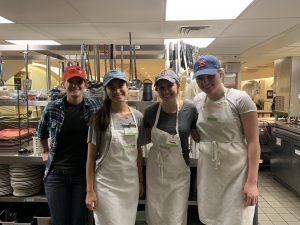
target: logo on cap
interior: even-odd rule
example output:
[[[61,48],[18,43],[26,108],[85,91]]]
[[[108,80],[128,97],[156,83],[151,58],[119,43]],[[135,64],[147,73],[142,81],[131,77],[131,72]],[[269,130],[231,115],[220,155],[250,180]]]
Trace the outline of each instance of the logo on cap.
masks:
[[[203,67],[207,64],[206,63],[204,59],[200,59],[199,62],[199,67]]]
[[[164,76],[168,73],[166,72],[168,71],[165,70],[161,71],[160,75],[163,76]]]

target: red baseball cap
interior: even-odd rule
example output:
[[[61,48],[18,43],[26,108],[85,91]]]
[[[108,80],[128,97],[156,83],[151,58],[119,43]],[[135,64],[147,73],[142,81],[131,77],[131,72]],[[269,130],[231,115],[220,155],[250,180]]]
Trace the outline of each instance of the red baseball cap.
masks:
[[[66,68],[63,75],[63,80],[66,81],[74,77],[79,77],[85,80],[86,80],[86,74],[83,68],[79,66],[70,66]]]

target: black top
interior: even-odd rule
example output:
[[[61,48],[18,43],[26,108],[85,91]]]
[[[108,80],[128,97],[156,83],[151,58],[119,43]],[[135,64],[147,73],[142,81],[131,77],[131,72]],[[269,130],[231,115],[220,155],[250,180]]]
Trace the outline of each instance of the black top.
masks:
[[[178,121],[179,135],[181,143],[182,150],[184,158],[187,163],[189,162],[189,137],[191,129],[196,129],[196,125],[198,117],[198,113],[196,108],[191,101],[185,100],[182,107],[179,111],[178,116]],[[177,113],[166,113],[162,109],[158,121],[157,128],[167,132],[170,134],[176,134],[176,117]],[[159,103],[155,103],[146,109],[144,115],[144,124],[145,128],[152,128],[154,124],[159,105]]]
[[[83,102],[77,105],[73,105],[65,101],[65,118],[63,123],[61,129],[58,139],[58,145],[54,163],[53,164],[53,169],[65,170],[73,174],[85,173],[85,168],[87,156],[87,141],[88,127],[85,121],[83,114]]]

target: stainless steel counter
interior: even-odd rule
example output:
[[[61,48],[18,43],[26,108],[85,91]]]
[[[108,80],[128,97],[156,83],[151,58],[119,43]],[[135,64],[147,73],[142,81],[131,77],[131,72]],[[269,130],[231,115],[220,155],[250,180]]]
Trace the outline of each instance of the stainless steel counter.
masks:
[[[157,101],[128,101],[128,104],[133,107],[142,112],[143,113],[146,107],[156,102]],[[18,101],[16,99],[8,100],[1,100],[0,98],[0,106],[16,106],[18,105]],[[35,100],[37,101],[28,101],[28,105],[31,106],[45,106],[47,105],[49,101],[39,101]],[[20,100],[19,103],[20,106],[26,106],[27,104],[24,100]]]
[[[296,193],[300,195],[300,181],[299,177],[300,165],[300,126],[297,124],[291,124],[284,122],[276,122],[275,127],[272,128],[272,140],[271,163],[271,170],[274,176],[280,181],[290,188]]]
[[[0,100],[0,106],[16,106],[18,105],[18,101],[16,99],[12,99],[10,100]],[[31,106],[46,106],[48,103],[48,101],[28,101],[28,105]],[[19,103],[20,106],[25,106],[27,105],[26,101],[22,100],[20,100]]]
[[[23,154],[4,152],[0,152],[0,164],[42,164],[46,164],[46,163],[42,158],[42,154],[37,154],[31,153],[27,154],[27,153]],[[190,167],[197,167],[197,159],[191,158],[190,161]],[[144,158],[144,164],[146,164],[147,160],[147,158]]]
[[[275,124],[275,128],[280,128],[300,135],[300,125],[298,124],[293,124],[285,122],[276,122]]]
[[[14,153],[6,152],[0,152],[0,164],[26,164],[37,165],[41,165],[46,163],[42,158],[42,154],[27,153],[23,154]]]

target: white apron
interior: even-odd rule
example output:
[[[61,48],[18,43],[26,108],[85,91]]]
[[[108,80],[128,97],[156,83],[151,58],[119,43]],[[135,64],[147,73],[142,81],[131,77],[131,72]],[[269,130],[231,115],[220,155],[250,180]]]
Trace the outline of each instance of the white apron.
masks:
[[[119,130],[115,130],[111,119],[112,137],[110,148],[108,154],[95,173],[95,190],[97,197],[97,209],[94,211],[95,225],[135,225],[137,208],[139,196],[139,182],[137,164],[137,152],[138,126],[130,108],[130,111],[134,119],[136,127],[134,128]]]
[[[171,135],[168,133],[157,128],[157,124],[161,110],[161,104],[160,104],[157,112],[156,119],[151,132],[151,138],[153,146],[150,150],[147,161],[146,174],[146,218],[148,225],[186,225],[187,221],[187,206],[189,193],[190,179],[190,172],[189,168],[186,164],[182,154],[182,150],[179,136],[178,123],[178,110],[177,108],[176,131],[177,135]]]
[[[200,141],[198,165],[197,172],[197,192],[199,217],[202,222],[208,225],[252,225],[255,206],[244,207],[243,191],[244,185],[246,181],[248,169],[247,151],[247,147],[244,135],[242,133],[241,123],[234,119],[230,106],[225,93],[225,98],[219,101],[210,101],[206,98],[202,108],[198,116],[197,126],[200,131],[201,141]]]

